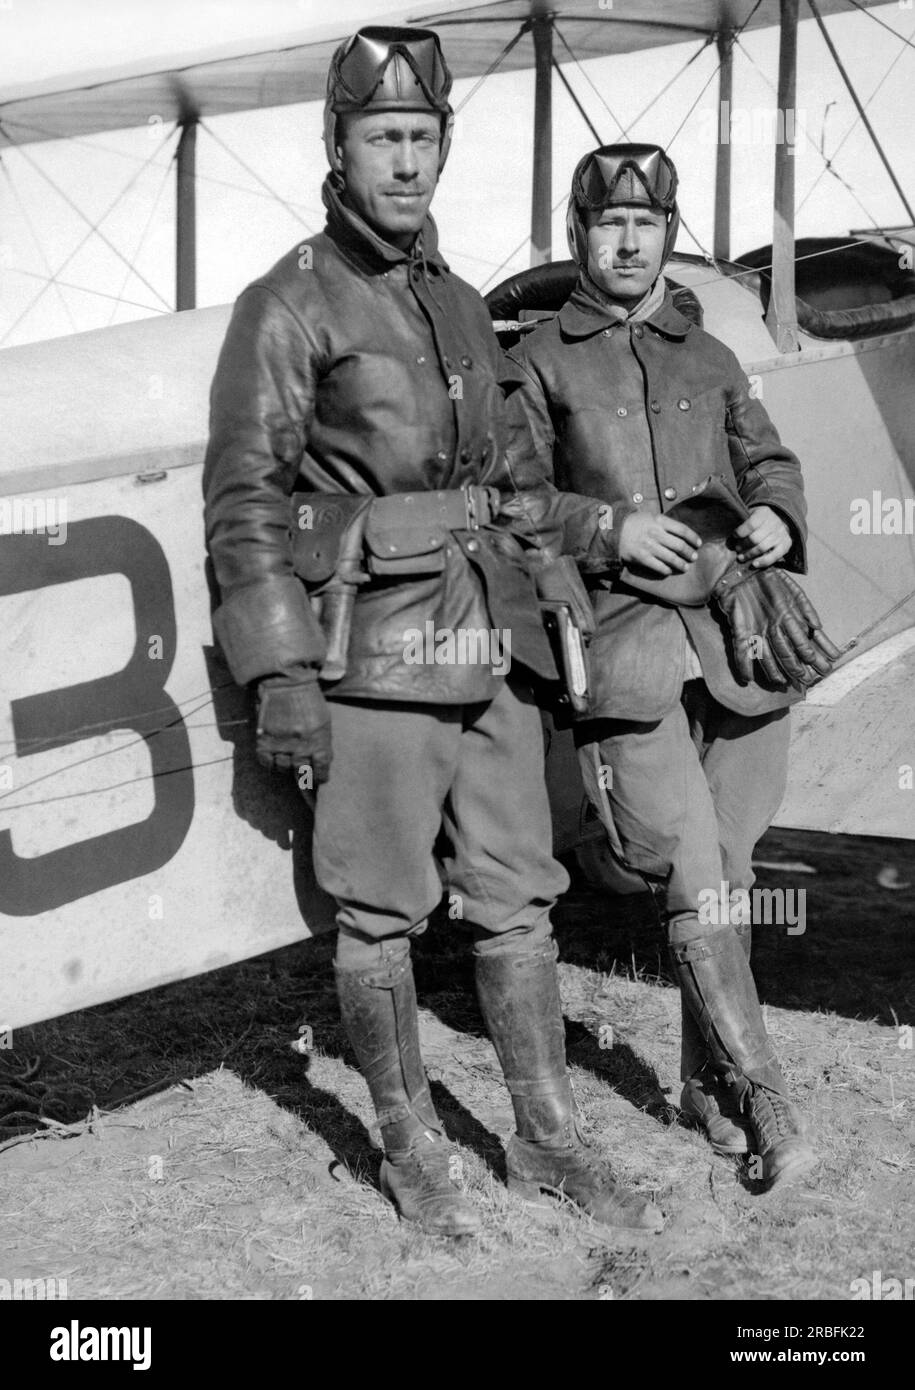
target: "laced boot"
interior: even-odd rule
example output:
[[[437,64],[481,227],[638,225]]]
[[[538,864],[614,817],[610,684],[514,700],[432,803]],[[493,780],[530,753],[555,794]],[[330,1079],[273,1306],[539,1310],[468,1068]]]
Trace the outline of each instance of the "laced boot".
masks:
[[[449,1178],[451,1153],[434,1108],[420,1051],[416,996],[409,954],[378,969],[365,971],[335,970],[342,1019],[375,1105],[385,1153],[380,1172],[380,1187],[402,1218],[433,1234],[460,1236],[473,1234],[480,1228],[480,1214]]]
[[[749,1126],[756,1153],[762,1162],[761,1180],[769,1187],[794,1180],[813,1167],[817,1159],[805,1136],[800,1114],[789,1101],[787,1087],[765,1028],[752,973],[738,933],[730,926],[671,948],[673,968],[684,999],[693,1016],[715,1069],[720,1071],[731,1086]]]
[[[745,1089],[742,1099],[742,1106],[756,1141],[756,1152],[762,1164],[761,1179],[770,1189],[780,1184],[787,1185],[803,1176],[816,1165],[817,1158],[806,1137],[805,1127],[799,1111],[784,1094],[767,1087],[751,1083]]]
[[[481,954],[475,957],[477,991],[481,1010],[504,1073],[513,1104],[517,1129],[506,1147],[508,1189],[534,1201],[543,1193],[569,1198],[594,1219],[610,1226],[656,1231],[664,1224],[660,1210],[619,1183],[605,1160],[584,1139],[579,1128],[565,1062],[565,1042],[559,992],[555,942],[550,941],[532,952]]]

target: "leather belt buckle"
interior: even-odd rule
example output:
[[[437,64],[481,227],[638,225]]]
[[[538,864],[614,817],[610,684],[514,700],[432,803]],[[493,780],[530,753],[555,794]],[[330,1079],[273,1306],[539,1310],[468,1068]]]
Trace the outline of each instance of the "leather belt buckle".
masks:
[[[489,524],[493,515],[493,508],[490,488],[481,485],[465,484],[461,490],[465,496],[466,519],[466,529],[477,530]]]

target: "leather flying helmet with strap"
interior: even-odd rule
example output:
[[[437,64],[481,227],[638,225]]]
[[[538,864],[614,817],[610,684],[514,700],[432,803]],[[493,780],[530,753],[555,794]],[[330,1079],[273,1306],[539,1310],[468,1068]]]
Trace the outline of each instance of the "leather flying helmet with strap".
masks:
[[[575,168],[567,211],[566,227],[570,252],[580,267],[586,268],[588,260],[586,213],[617,205],[644,205],[663,212],[667,219],[667,232],[662,255],[662,267],[672,254],[679,226],[679,214],[676,198],[678,179],[675,165],[660,147],[647,144],[621,143],[601,147],[585,155]]]
[[[441,144],[438,170],[441,174],[449,151],[454,115],[448,100],[453,79],[443,56],[438,36],[434,31],[407,27],[371,26],[362,29],[338,47],[329,67],[324,116],[324,143],[331,168],[339,173],[336,135],[337,117],[348,112],[431,111],[439,114],[441,122]]]

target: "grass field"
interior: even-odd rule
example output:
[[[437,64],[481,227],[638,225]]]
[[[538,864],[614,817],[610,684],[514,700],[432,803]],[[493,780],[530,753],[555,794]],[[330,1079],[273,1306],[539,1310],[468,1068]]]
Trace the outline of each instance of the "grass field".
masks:
[[[569,1061],[588,1132],[627,1182],[655,1198],[668,1218],[660,1236],[614,1234],[565,1206],[528,1207],[505,1191],[502,1144],[512,1128],[509,1100],[475,1005],[469,948],[452,922],[439,922],[417,943],[415,957],[426,1065],[462,1181],[484,1212],[484,1230],[476,1240],[449,1244],[403,1227],[375,1187],[379,1155],[368,1096],[340,1027],[331,974],[332,939],[326,936],[218,972],[16,1032],[15,1050],[0,1053],[0,1278],[64,1278],[72,1298],[480,1300],[849,1299],[854,1278],[915,1278],[915,1052],[904,1026],[915,1024],[915,865],[909,844],[771,831],[757,852],[760,860],[794,867],[760,869],[759,883],[806,889],[807,921],[803,936],[764,926],[756,932],[754,967],[783,1066],[813,1130],[821,1165],[802,1185],[785,1193],[761,1194],[742,1163],[718,1157],[677,1119],[679,1007],[657,925],[641,900],[608,900],[577,882],[556,913]],[[293,1050],[301,1028],[310,1028],[311,1051]]]

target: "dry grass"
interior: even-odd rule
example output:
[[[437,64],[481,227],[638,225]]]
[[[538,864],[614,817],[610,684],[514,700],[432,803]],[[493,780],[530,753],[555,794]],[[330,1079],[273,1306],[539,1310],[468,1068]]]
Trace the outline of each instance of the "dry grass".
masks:
[[[469,1191],[484,1213],[484,1230],[476,1241],[445,1243],[401,1225],[374,1185],[378,1155],[368,1096],[340,1029],[330,971],[331,941],[319,940],[189,982],[27,1029],[0,1061],[0,1080],[28,1112],[56,1121],[47,1134],[0,1150],[0,1278],[66,1277],[72,1298],[282,1299],[843,1299],[858,1276],[912,1277],[915,1054],[898,1046],[897,1022],[915,1022],[911,944],[912,894],[888,895],[876,886],[876,867],[899,847],[855,845],[854,871],[845,845],[772,835],[765,857],[804,858],[821,870],[808,881],[808,933],[791,941],[761,934],[755,964],[784,1066],[815,1132],[821,1167],[798,1189],[761,1196],[740,1164],[713,1155],[701,1138],[677,1123],[679,1003],[665,979],[661,942],[636,903],[624,911],[580,889],[559,912],[563,995],[574,1086],[590,1132],[624,1179],[659,1201],[669,1219],[661,1236],[628,1236],[600,1228],[568,1207],[529,1208],[505,1191],[502,1141],[512,1129],[509,1102],[473,1000],[469,953],[445,925],[424,937],[416,954],[425,1056],[435,1096]],[[307,1059],[289,1047],[303,1022],[313,1028],[314,1050]]]

